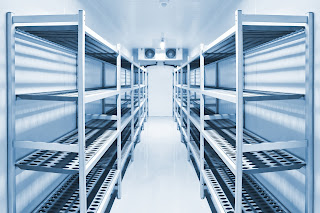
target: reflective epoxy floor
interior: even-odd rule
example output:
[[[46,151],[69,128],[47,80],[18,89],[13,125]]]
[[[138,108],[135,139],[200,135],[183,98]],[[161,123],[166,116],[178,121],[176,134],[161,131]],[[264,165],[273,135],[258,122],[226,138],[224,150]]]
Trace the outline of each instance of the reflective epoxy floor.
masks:
[[[116,199],[110,213],[196,213],[206,213],[211,212],[206,199],[202,200],[200,198],[199,182],[196,174],[190,162],[187,161],[187,152],[185,147],[180,141],[180,134],[176,127],[172,117],[149,117],[141,134],[141,142],[136,146],[134,160],[129,166],[124,178],[122,186],[122,197],[120,200]]]

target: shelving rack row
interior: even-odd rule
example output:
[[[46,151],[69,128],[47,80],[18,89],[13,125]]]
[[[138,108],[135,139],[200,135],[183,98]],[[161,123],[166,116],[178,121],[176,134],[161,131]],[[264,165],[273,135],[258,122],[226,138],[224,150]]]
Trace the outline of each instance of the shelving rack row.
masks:
[[[254,174],[268,172],[273,172],[305,168],[305,212],[313,212],[313,97],[313,13],[309,13],[305,16],[267,15],[248,15],[239,10],[235,12],[235,26],[208,45],[200,45],[200,50],[196,55],[189,57],[188,61],[175,69],[173,75],[174,93],[173,98],[174,118],[177,122],[178,128],[181,132],[182,141],[185,141],[189,153],[200,173],[200,196],[204,199],[204,192],[208,189],[217,212],[240,212],[244,211],[265,212],[289,212],[255,177]],[[283,40],[292,38],[296,35],[300,35],[305,38],[305,93],[301,94],[251,90],[244,88],[244,57],[246,53],[270,44],[277,45]],[[305,108],[305,139],[290,141],[268,141],[248,130],[244,126],[244,103],[251,101],[289,100],[298,99],[304,100]],[[216,73],[218,73],[217,62],[234,57],[236,61],[236,75],[229,78],[236,78],[236,88],[227,88],[219,87],[219,79],[214,79],[216,83],[215,87],[205,85],[205,67],[210,64],[216,64]],[[236,104],[236,114],[219,114],[219,99]],[[306,159],[303,160],[286,150],[293,148],[298,148],[306,150]],[[216,100],[213,110],[212,103],[206,103],[206,96]],[[195,69],[199,69],[199,77],[195,72],[191,83],[191,74]]]
[[[133,159],[133,153],[135,145],[139,141],[140,133],[148,115],[148,74],[146,69],[133,61],[132,57],[128,56],[125,49],[119,45],[112,45],[85,25],[85,12],[80,10],[78,14],[17,16],[12,13],[7,13],[7,40],[8,108],[8,188],[9,212],[16,212],[16,168],[27,170],[69,174],[66,178],[33,212],[56,212],[60,211],[77,212],[104,212],[115,196],[121,199],[121,180],[128,165],[129,159]],[[16,94],[15,86],[15,40],[22,35],[24,39],[32,41],[36,40],[46,47],[52,47],[76,54],[77,66],[76,90]],[[28,100],[57,101],[72,102],[76,103],[77,127],[72,131],[51,142],[35,141],[17,141],[15,128],[16,112],[16,103],[22,100]],[[106,63],[116,66],[116,86],[104,86],[104,79],[109,77],[104,74],[106,70],[102,71],[102,86],[98,88],[86,88],[85,82],[85,58],[90,58],[102,62],[103,67]],[[86,114],[86,104],[101,100],[102,108],[102,114]],[[21,159],[16,159],[15,152],[17,148],[30,149],[34,151]],[[111,104],[104,101],[110,98],[116,102]]]

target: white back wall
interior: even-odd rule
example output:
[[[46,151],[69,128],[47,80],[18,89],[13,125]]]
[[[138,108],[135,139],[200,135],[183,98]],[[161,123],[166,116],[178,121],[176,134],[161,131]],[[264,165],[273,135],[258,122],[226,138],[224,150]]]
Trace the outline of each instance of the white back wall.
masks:
[[[172,116],[172,82],[173,78],[172,77],[173,67],[167,66],[150,66],[152,67],[148,67],[149,77],[149,116]]]

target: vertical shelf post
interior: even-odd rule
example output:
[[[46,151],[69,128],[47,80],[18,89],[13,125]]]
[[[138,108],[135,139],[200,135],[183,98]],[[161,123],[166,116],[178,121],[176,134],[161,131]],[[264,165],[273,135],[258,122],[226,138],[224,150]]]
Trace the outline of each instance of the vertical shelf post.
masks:
[[[147,70],[147,86],[146,84],[147,88],[147,95],[146,93],[147,97],[147,117],[149,117],[149,73]]]
[[[204,176],[203,178],[204,172],[204,138],[203,134],[204,130],[204,96],[202,93],[204,90],[204,59],[203,52],[204,46],[202,43],[200,46],[200,91],[201,89],[200,98],[200,130],[201,128],[200,135],[200,195],[201,199],[204,199],[204,184],[205,186],[204,180]]]
[[[131,141],[132,145],[131,156],[131,161],[134,161],[134,142],[135,144],[134,137],[134,105],[134,92],[135,92],[133,88],[134,88],[134,65],[135,64],[131,63],[130,81],[131,87],[131,91],[130,95],[131,101],[131,124],[130,122],[131,128]],[[132,56],[132,60],[133,62],[133,58]]]
[[[6,15],[6,49],[7,71],[7,150],[8,170],[7,179],[8,185],[7,189],[8,209],[8,213],[16,213],[16,184],[15,161],[15,156],[14,143],[16,134],[15,127],[15,103],[16,99],[15,90],[15,26],[13,22],[13,13],[9,12]]]
[[[307,141],[308,145],[306,151],[306,174],[305,189],[306,193],[305,200],[305,212],[311,213],[314,212],[314,115],[314,55],[314,13],[307,13],[308,21],[305,28],[306,36],[306,68],[305,77],[306,87],[305,102],[306,106],[305,131],[305,137]]]
[[[243,122],[244,124],[243,117],[244,112],[243,93],[243,87],[244,83],[243,74],[244,71],[243,66],[243,42],[242,19],[242,11],[238,9],[235,13],[236,38],[236,173],[235,188],[236,186],[235,193],[235,213],[242,213],[242,175],[243,177],[242,168],[242,159],[243,151],[242,153],[243,139]]]
[[[146,82],[146,74],[144,68],[143,70],[143,87],[144,85],[143,90],[143,101],[146,101],[145,100],[146,96],[146,92],[145,94],[146,90],[146,86],[145,88]],[[144,102],[143,106],[143,117],[146,111],[145,102]],[[145,122],[145,117],[144,120]]]
[[[183,69],[181,66],[180,75],[180,83],[181,81],[180,86],[181,84],[180,93],[180,105],[181,103],[180,112],[180,119],[181,125],[182,127],[183,119],[183,112],[182,108],[183,104],[183,91],[182,87],[183,83]]]
[[[117,169],[119,173],[118,182],[118,189],[117,198],[120,199],[121,199],[121,183],[122,177],[121,158],[121,47],[119,43],[117,46],[118,51],[117,62],[117,87],[118,94],[117,97],[117,130],[119,134],[117,138]]]
[[[104,88],[106,86],[105,83],[105,64],[103,61],[102,66],[102,77],[101,75],[102,81],[102,87]],[[105,99],[102,99],[102,114],[105,114]]]
[[[173,113],[174,121],[176,121],[176,72],[174,69],[173,74],[173,86],[174,84],[173,89]]]
[[[141,117],[142,113],[141,115],[142,108],[140,108],[141,104],[141,68],[139,65],[138,72],[138,108],[139,106],[138,114],[138,123],[139,125],[141,121]],[[139,142],[140,140],[140,135],[138,136],[139,138]],[[140,126],[139,128],[141,128]]]
[[[219,64],[217,61],[215,65],[216,69],[216,76],[215,81],[216,85],[215,85],[218,89],[219,85]],[[220,102],[218,98],[216,98],[216,104],[215,102],[216,106],[216,112],[214,113],[219,114],[219,102]]]
[[[190,113],[190,64],[188,64],[187,67],[186,81],[187,85],[187,141],[188,157],[188,161],[190,161],[190,145],[191,137],[190,133],[191,129],[190,124],[190,117],[188,116],[192,115]],[[188,60],[189,62],[189,58],[188,56]]]
[[[78,79],[77,77],[78,93],[79,94],[78,101],[78,131],[79,153],[79,185],[80,207],[80,212],[85,213],[87,209],[86,185],[85,156],[85,103],[84,99],[85,93],[85,12],[82,10],[79,11],[78,35],[78,44],[77,67],[77,71]]]

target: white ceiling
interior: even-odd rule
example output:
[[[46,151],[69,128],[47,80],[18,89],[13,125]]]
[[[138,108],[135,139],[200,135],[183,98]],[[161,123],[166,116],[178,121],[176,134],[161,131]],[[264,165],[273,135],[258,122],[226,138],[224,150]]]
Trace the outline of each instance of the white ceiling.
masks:
[[[167,47],[173,47],[192,48],[207,40],[212,30],[210,23],[214,23],[218,21],[219,15],[232,3],[237,0],[170,0],[168,6],[162,9],[158,0],[92,0],[90,1],[82,1],[85,6],[95,8],[95,12],[101,14],[102,19],[105,23],[106,27],[105,32],[112,34],[109,38],[115,42],[120,43],[125,45],[127,49],[143,47],[158,47],[162,32],[167,42]],[[94,24],[92,21],[89,26],[94,28]]]

